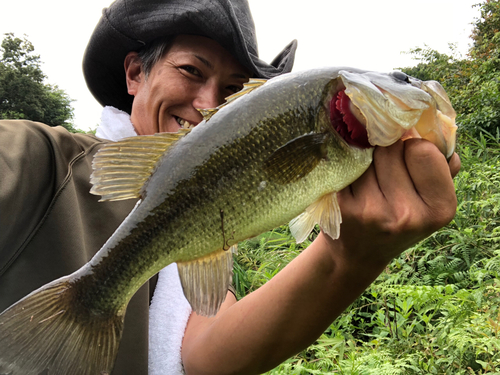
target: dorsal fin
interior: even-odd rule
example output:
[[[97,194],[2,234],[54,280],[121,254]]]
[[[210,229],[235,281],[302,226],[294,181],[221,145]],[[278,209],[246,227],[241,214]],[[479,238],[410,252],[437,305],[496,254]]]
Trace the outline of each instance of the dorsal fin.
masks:
[[[143,186],[154,171],[158,161],[168,148],[190,131],[186,129],[181,129],[176,133],[164,133],[126,138],[120,141],[107,143],[96,153],[93,162],[93,171],[90,182],[94,185],[89,192],[96,195],[101,195],[100,201],[106,201],[121,200],[141,197]]]
[[[220,107],[220,106],[216,108],[200,109],[197,108],[197,109],[202,115],[204,120],[207,121],[217,112]]]
[[[226,102],[220,106],[222,106],[226,105],[243,96],[247,94],[261,86],[267,81],[266,79],[250,78],[248,82],[243,85],[243,89],[225,98]]]
[[[232,102],[237,99],[249,93],[262,85],[268,80],[255,78],[251,78],[248,82],[243,85],[243,89],[225,98],[225,102],[217,107],[216,108],[202,109],[197,109],[202,115],[205,121],[208,121],[214,114],[218,112],[218,110]]]

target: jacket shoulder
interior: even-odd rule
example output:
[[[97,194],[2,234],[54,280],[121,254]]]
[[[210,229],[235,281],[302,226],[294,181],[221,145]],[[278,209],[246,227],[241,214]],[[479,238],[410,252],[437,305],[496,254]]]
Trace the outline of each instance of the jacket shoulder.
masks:
[[[88,185],[82,187],[87,193],[90,188],[88,184],[93,152],[104,142],[92,136],[80,134],[73,134],[61,127],[52,127],[39,123],[21,120],[0,120],[0,180],[0,229],[0,275],[18,250],[23,248],[38,229],[39,225],[44,222],[56,199],[71,180],[75,182],[74,169],[77,165],[81,175],[80,179]],[[77,180],[76,184],[83,185]]]
[[[62,151],[65,155],[69,156],[74,153],[83,152],[104,142],[104,141],[92,135],[79,133],[71,133],[62,126],[52,127],[42,123],[25,120],[0,120],[0,145],[3,149],[18,146],[18,142],[29,143],[31,144],[30,150],[36,150],[36,147],[45,148],[51,146]]]

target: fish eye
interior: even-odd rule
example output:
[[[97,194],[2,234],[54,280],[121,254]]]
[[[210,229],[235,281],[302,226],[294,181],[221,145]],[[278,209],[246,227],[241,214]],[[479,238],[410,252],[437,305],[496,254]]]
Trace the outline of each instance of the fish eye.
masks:
[[[409,76],[406,74],[400,71],[394,71],[390,73],[391,76],[397,80],[400,81],[408,83],[410,83]]]

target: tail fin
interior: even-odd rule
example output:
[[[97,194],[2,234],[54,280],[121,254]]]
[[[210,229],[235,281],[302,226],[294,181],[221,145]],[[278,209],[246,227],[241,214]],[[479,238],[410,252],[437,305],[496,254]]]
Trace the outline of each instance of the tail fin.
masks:
[[[66,375],[70,374],[89,375],[106,375],[111,373],[114,363],[122,333],[124,316],[94,316],[90,318],[88,313],[82,313],[73,306],[78,297],[68,278],[62,278],[44,286],[21,300],[0,314],[0,374],[17,375],[38,375],[48,369],[48,375]]]

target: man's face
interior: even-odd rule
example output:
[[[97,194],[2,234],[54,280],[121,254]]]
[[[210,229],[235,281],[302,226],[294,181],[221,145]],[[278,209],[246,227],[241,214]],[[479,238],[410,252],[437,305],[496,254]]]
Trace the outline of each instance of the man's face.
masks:
[[[203,120],[197,109],[213,108],[223,103],[226,97],[240,90],[249,77],[248,71],[226,50],[215,41],[206,37],[186,35],[179,35],[175,39],[165,56],[154,65],[147,79],[143,73],[135,53],[130,53],[125,62],[128,91],[134,98],[131,116],[131,120],[138,134],[143,135],[161,132],[176,132],[186,122],[194,126]]]

